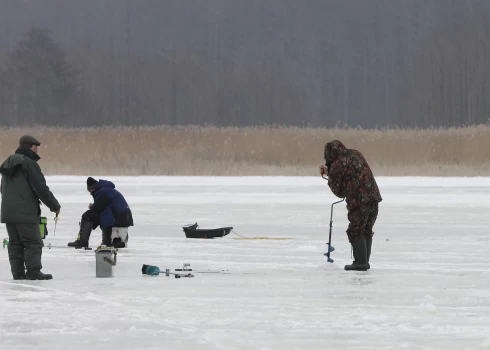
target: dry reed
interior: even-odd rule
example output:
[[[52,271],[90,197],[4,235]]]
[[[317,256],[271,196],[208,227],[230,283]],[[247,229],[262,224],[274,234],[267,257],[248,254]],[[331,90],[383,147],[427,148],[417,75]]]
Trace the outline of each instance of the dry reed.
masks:
[[[340,139],[347,147],[360,150],[365,155],[376,176],[488,176],[490,167],[490,125],[480,125],[461,128],[441,129],[408,129],[366,130],[351,128],[337,128],[325,129],[319,128],[269,127],[231,128],[203,127],[172,127],[166,126],[150,127],[52,128],[46,127],[24,128],[0,128],[0,156],[3,160],[16,149],[20,135],[30,134],[42,141],[40,165],[46,175],[213,175],[317,175],[317,168],[323,161],[323,148],[326,141]]]

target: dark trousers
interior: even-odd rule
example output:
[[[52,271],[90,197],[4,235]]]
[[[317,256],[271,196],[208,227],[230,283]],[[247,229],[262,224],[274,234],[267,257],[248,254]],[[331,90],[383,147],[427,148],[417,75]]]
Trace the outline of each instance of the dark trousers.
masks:
[[[92,226],[92,230],[95,230],[100,224],[100,218],[99,213],[93,210],[88,210],[82,214],[82,220],[89,222]],[[102,244],[104,244],[108,246],[112,245],[112,237],[111,239],[112,231],[112,227],[106,228],[102,228],[101,226],[102,236]],[[90,236],[90,230],[88,233],[88,237],[86,237],[87,241]]]
[[[374,234],[373,227],[376,221],[378,214],[378,202],[370,203],[351,209],[349,209],[348,214],[349,225],[347,231],[347,235],[350,243],[365,236],[365,239],[372,239]]]
[[[95,230],[100,224],[100,218],[99,213],[93,210],[88,210],[82,214],[82,220],[88,221],[92,223],[92,230]]]
[[[7,223],[6,226],[9,238],[8,251],[12,274],[23,274],[25,270],[30,271],[38,271],[42,269],[41,256],[42,258],[42,248],[44,244],[41,238],[40,233],[39,224],[11,224]]]

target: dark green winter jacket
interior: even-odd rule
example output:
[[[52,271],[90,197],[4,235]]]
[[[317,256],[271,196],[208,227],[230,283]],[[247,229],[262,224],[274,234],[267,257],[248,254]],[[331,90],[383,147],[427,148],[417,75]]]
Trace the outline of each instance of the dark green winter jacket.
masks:
[[[0,216],[2,223],[39,223],[39,217],[41,216],[40,201],[42,201],[53,213],[60,209],[60,205],[46,184],[45,178],[37,162],[40,158],[36,153],[29,149],[20,146],[15,153],[7,158],[0,167],[0,174],[2,175],[0,191],[2,196]]]

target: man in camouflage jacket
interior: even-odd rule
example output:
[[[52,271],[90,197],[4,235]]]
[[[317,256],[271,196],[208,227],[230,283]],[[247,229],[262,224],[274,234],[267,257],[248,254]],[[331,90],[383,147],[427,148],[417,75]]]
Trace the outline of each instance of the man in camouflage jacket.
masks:
[[[339,141],[335,140],[326,144],[324,150],[325,165],[320,165],[320,175],[328,175],[328,184],[334,195],[340,198],[345,198],[347,204],[349,225],[347,231],[347,235],[353,249],[354,261],[351,265],[345,265],[345,270],[352,270],[365,271],[370,268],[369,263],[371,251],[373,232],[373,227],[378,215],[378,204],[382,199],[378,187],[371,170],[365,158],[358,150],[348,149]]]

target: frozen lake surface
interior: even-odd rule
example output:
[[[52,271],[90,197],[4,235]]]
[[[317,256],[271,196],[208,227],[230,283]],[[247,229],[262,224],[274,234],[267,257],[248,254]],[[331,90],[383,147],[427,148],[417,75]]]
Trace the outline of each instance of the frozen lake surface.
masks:
[[[63,206],[54,236],[53,214],[43,207],[43,215],[48,217],[49,236],[44,241],[54,246],[43,250],[43,272],[54,274],[52,281],[12,281],[6,248],[0,250],[0,349],[50,350],[55,349],[300,349],[490,349],[490,178],[377,178],[383,199],[375,231],[370,272],[346,272],[342,267],[353,260],[345,232],[347,225],[345,202],[334,206],[332,264],[323,256],[328,238],[331,203],[338,200],[321,177],[108,177],[126,197],[133,211],[135,226],[130,229],[129,247],[119,250],[113,278],[95,278],[95,252],[66,248],[66,243],[75,239],[81,215],[92,200],[86,189],[86,177],[47,177],[48,184]],[[235,233],[216,240],[185,239],[182,226],[197,222],[202,229],[233,225]],[[194,279],[141,275],[142,263],[175,270],[185,263],[199,272],[227,270],[226,274],[194,272]],[[99,229],[92,233],[90,244],[93,249],[100,244],[101,236]],[[237,234],[246,237],[291,238],[286,240],[243,240]],[[2,223],[0,239],[8,236]]]

